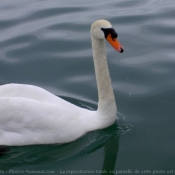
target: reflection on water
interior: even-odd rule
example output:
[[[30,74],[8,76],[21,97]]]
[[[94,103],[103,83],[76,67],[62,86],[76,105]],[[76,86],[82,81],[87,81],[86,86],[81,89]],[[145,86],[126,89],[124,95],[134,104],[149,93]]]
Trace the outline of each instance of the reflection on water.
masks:
[[[50,164],[55,162],[59,165],[60,163],[76,157],[82,157],[88,154],[95,152],[100,149],[103,149],[104,152],[103,157],[103,166],[97,171],[101,172],[105,171],[112,175],[115,170],[117,155],[119,147],[119,138],[121,134],[130,130],[130,126],[118,126],[115,122],[115,124],[108,128],[102,130],[91,132],[86,135],[78,140],[71,143],[60,145],[40,145],[16,147],[6,147],[11,150],[5,155],[0,157],[1,159],[1,163],[0,168],[4,171],[9,171],[10,169],[19,170],[32,169],[33,165],[35,165],[35,170],[47,170]],[[60,171],[61,167],[57,166],[52,170]],[[24,166],[27,165],[27,168]],[[95,169],[94,172],[97,172]]]
[[[104,174],[116,174],[115,172],[115,168],[117,159],[117,155],[119,148],[119,136],[117,137],[110,138],[112,139],[107,143],[105,144],[104,151],[104,159],[103,166],[102,170],[106,173]]]

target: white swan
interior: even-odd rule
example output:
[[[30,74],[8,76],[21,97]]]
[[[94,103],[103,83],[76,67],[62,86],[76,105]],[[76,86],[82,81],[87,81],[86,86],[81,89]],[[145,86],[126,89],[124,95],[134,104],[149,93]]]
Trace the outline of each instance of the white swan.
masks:
[[[11,145],[18,146],[22,145],[41,144],[61,143],[65,143],[73,141],[80,137],[87,132],[107,127],[113,124],[116,119],[117,110],[114,96],[108,69],[105,47],[105,39],[108,40],[113,47],[120,52],[123,52],[123,48],[117,40],[117,34],[108,20],[98,20],[91,25],[91,36],[96,78],[97,79],[98,95],[99,99],[97,112],[78,107],[56,96],[41,88],[32,85],[16,84],[9,84],[0,86],[0,145]]]

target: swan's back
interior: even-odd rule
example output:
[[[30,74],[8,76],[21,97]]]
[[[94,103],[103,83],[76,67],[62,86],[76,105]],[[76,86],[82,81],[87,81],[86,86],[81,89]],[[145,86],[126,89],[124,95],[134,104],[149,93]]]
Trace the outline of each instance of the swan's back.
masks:
[[[0,86],[0,98],[3,97],[22,97],[24,98],[36,100],[44,103],[59,104],[68,105],[69,102],[65,101],[60,98],[59,98],[51,93],[47,91],[42,88],[35,86],[31,85],[19,84],[8,84]]]

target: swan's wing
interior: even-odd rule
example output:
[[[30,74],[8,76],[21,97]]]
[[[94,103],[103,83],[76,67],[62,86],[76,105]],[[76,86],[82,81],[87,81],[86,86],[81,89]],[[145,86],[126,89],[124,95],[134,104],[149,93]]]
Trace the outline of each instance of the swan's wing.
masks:
[[[19,84],[8,84],[0,86],[0,98],[3,97],[22,97],[30,99],[33,99],[38,101],[43,102],[54,104],[65,103],[67,104],[68,102],[65,101],[49,92],[39,87],[31,85]]]
[[[89,110],[83,109],[71,104],[68,106],[63,104],[57,105],[52,104],[44,103],[31,99],[24,98],[18,97],[2,97],[0,100],[0,145],[20,145],[39,144],[60,143],[64,143],[72,141],[78,138],[83,135],[86,131],[86,123],[88,123],[88,117],[85,115],[84,117],[82,114],[88,114]]]
[[[97,128],[98,130],[99,121],[96,115],[95,111],[91,111],[76,106],[56,96],[41,88],[35,86],[27,85],[11,84],[0,86],[0,145],[21,145],[40,144],[61,143],[65,143],[70,142],[78,138],[87,132],[93,130]]]

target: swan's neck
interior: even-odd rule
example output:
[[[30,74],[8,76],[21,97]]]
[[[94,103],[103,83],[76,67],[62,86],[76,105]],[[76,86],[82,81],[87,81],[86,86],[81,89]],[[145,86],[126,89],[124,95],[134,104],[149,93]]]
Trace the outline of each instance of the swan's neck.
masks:
[[[105,40],[102,40],[96,39],[92,36],[91,36],[93,52],[93,56],[95,69],[96,78],[97,82],[98,94],[99,101],[98,102],[98,109],[97,111],[102,114],[103,117],[105,117],[114,122],[116,118],[117,111],[115,99],[112,86],[111,85],[111,81],[109,72],[108,67],[106,55],[106,51]]]

